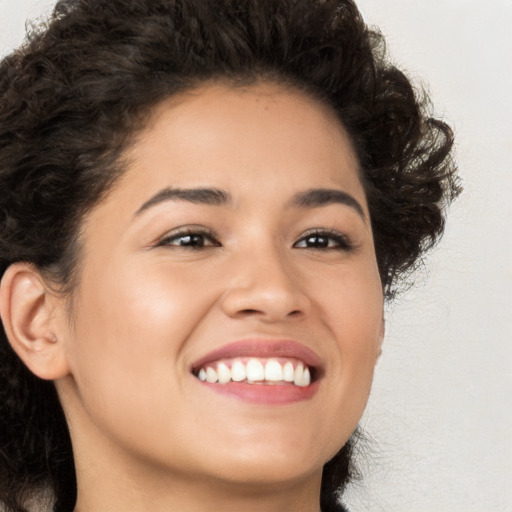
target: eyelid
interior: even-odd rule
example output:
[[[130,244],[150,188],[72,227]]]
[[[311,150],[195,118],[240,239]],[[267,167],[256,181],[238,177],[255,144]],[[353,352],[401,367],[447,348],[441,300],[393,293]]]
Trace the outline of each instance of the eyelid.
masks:
[[[320,228],[312,228],[303,233],[297,241],[292,245],[298,248],[297,244],[305,240],[309,237],[317,236],[321,237],[325,237],[336,241],[337,245],[333,247],[316,248],[312,247],[304,247],[304,249],[321,250],[344,250],[348,251],[354,249],[355,245],[347,235],[339,231],[330,229]]]
[[[168,232],[157,240],[154,246],[159,247],[171,246],[191,249],[195,248],[216,247],[221,247],[222,244],[218,241],[218,236],[212,229],[199,225],[185,225],[176,228]],[[311,228],[301,234],[299,238],[294,242],[293,247],[296,248],[299,243],[304,241],[309,237],[324,237],[335,241],[336,245],[328,247],[303,247],[304,249],[321,250],[342,250],[349,251],[356,247],[349,236],[337,230],[322,228]],[[168,242],[188,235],[198,235],[203,236],[211,243],[199,247],[174,244]]]
[[[155,245],[157,247],[173,246],[169,242],[174,239],[190,235],[200,235],[206,237],[211,243],[205,247],[220,247],[221,245],[215,232],[212,230],[203,226],[197,225],[186,225],[175,228],[158,239]],[[180,247],[179,245],[175,245],[175,247]],[[187,246],[183,246],[181,247],[187,248]],[[188,248],[194,248],[192,246]]]

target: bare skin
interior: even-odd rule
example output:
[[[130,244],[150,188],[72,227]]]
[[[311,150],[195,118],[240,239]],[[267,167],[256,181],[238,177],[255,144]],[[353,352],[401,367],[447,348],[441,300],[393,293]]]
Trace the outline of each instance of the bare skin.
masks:
[[[30,331],[46,332],[37,351],[21,348],[35,345],[15,341],[22,327],[10,329],[12,344],[34,373],[55,380],[70,426],[78,477],[78,500],[75,512],[203,511],[207,510],[275,512],[318,512],[322,467],[349,438],[364,411],[383,337],[382,294],[365,194],[358,176],[357,162],[344,128],[330,110],[307,96],[267,83],[239,89],[212,84],[168,100],[157,108],[151,121],[127,153],[128,170],[111,192],[84,220],[78,287],[73,291],[73,311],[69,319],[66,298],[54,296],[30,267],[11,267],[4,283],[2,318],[9,315],[38,286],[46,296],[47,317]],[[292,391],[293,400],[271,383],[284,398],[278,404],[218,390],[222,384],[200,381],[195,363],[229,344],[278,345],[283,340],[315,353],[314,391]],[[232,365],[233,357],[211,363]],[[300,357],[288,356],[295,366]],[[203,196],[187,191],[201,189]]]

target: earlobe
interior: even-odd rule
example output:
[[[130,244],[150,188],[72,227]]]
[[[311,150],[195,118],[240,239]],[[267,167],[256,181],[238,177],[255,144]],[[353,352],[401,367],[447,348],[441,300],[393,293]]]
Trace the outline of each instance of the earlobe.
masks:
[[[0,286],[0,314],[7,337],[13,349],[31,372],[42,379],[53,380],[65,376],[69,371],[62,342],[59,338],[55,311],[57,300],[55,295],[46,284],[44,279],[39,272],[33,265],[19,262],[11,265],[4,274]]]

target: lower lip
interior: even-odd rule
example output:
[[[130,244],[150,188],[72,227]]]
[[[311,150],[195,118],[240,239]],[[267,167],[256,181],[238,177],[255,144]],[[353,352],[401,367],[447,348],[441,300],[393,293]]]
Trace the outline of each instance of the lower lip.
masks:
[[[217,393],[229,396],[249,403],[271,405],[284,405],[311,399],[316,393],[318,389],[319,381],[314,382],[308,386],[303,387],[285,384],[281,385],[255,384],[251,384],[235,382],[231,382],[224,384],[215,384],[201,381],[197,379],[198,383]]]

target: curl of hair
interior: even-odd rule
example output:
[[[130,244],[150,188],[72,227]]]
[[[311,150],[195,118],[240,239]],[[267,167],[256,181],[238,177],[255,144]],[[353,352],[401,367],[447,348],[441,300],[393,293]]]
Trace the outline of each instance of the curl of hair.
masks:
[[[73,289],[73,271],[80,256],[79,229],[81,218],[108,192],[122,172],[122,152],[143,125],[153,107],[168,96],[215,79],[237,86],[266,80],[301,90],[332,106],[349,132],[358,156],[370,210],[379,268],[384,291],[390,298],[400,278],[416,266],[425,250],[433,246],[443,233],[444,221],[443,209],[460,192],[450,152],[454,138],[448,125],[429,116],[426,101],[419,98],[406,76],[386,61],[381,35],[365,26],[353,0],[102,0],[60,0],[50,20],[31,32],[23,46],[0,62],[0,276],[13,261],[31,262],[66,289]],[[45,485],[54,491],[56,512],[71,512],[76,496],[72,450],[66,423],[53,384],[39,380],[28,372],[12,351],[2,330],[0,337],[0,498],[9,512],[26,512],[30,493]],[[350,461],[350,441],[324,468],[321,503],[323,512],[341,510],[337,499],[353,473]]]

